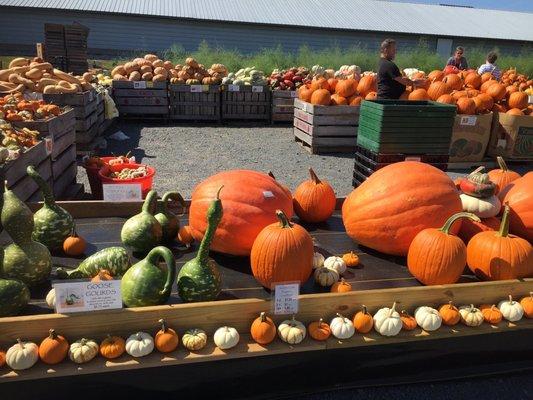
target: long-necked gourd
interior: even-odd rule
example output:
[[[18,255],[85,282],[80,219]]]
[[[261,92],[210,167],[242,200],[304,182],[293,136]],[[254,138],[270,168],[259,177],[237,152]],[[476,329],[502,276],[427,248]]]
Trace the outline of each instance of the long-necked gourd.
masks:
[[[43,244],[51,251],[60,250],[65,239],[69,236],[73,229],[74,223],[72,216],[64,209],[56,204],[54,197],[51,191],[50,187],[38,173],[33,166],[27,166],[27,173],[37,184],[43,196],[44,206],[36,212],[33,217],[34,221],[34,226],[32,239]]]
[[[13,191],[8,190],[6,181],[3,197],[3,203],[0,220],[4,228],[14,242],[5,248],[1,275],[5,278],[17,279],[23,282],[30,287],[34,286],[44,281],[50,276],[52,263],[50,252],[46,246],[31,239],[34,226],[34,222],[32,213],[28,207],[17,197]]]
[[[91,278],[97,275],[100,270],[107,270],[115,277],[121,277],[131,266],[131,259],[125,248],[121,247],[108,247],[88,257],[83,261],[79,265],[75,270],[69,270],[59,267],[56,272],[59,279],[72,279]]]
[[[140,213],[129,218],[124,224],[121,231],[121,239],[124,245],[128,246],[135,253],[140,253],[145,254],[160,243],[162,236],[162,228],[160,224],[153,214],[152,210],[154,210],[157,199],[157,191],[151,190],[148,194],[143,205]]]
[[[124,304],[129,307],[139,307],[163,304],[168,300],[176,274],[175,262],[172,252],[167,248],[163,246],[158,246],[151,250],[145,258],[132,266],[123,276],[121,282],[121,291]],[[166,269],[160,268],[159,261],[162,257],[166,264]]]
[[[178,291],[180,296],[184,302],[189,302],[208,301],[215,300],[219,294],[221,289],[221,278],[217,263],[213,259],[209,257],[209,251],[210,245],[216,230],[222,218],[223,212],[222,204],[219,196],[222,186],[218,191],[215,199],[211,204],[207,211],[207,228],[201,243],[196,257],[184,264],[178,275],[177,282]]]
[[[184,200],[182,196],[177,192],[168,192],[163,195],[161,203],[161,211],[155,215],[162,228],[162,242],[169,242],[175,239],[178,233],[180,225],[178,217],[168,209],[168,201],[171,200],[178,201],[185,210],[186,205]]]
[[[4,279],[0,278],[0,317],[13,316],[18,315],[28,303],[30,299],[30,293],[26,285],[22,281],[11,279]]]

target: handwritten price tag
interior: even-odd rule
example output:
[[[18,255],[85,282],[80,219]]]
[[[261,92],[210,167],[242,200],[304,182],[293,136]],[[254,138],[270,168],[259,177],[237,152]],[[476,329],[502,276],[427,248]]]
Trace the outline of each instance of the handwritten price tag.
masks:
[[[146,81],[134,81],[133,84],[134,89],[146,89]]]
[[[142,200],[141,184],[103,184],[103,197],[105,201],[119,202],[128,201],[138,201]]]
[[[273,313],[277,315],[297,314],[299,305],[299,291],[300,283],[281,283],[279,284],[274,284],[274,299],[273,303],[274,307]]]
[[[252,86],[252,92],[255,93],[262,93],[263,91],[263,86],[254,86],[256,85]]]
[[[231,84],[229,85],[228,86],[228,91],[233,92],[239,92],[240,90],[240,89],[239,85],[235,85]]]

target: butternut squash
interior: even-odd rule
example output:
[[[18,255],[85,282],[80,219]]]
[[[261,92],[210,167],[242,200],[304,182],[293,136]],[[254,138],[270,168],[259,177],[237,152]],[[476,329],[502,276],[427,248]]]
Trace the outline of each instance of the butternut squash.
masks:
[[[55,68],[54,67],[53,72],[55,76],[63,81],[64,81],[75,84],[80,84],[80,80],[75,77],[60,70]]]
[[[21,66],[25,66],[29,65],[30,60],[26,58],[20,57],[19,57],[12,60],[9,65],[9,68],[19,67]]]
[[[43,70],[37,68],[33,68],[31,69],[25,73],[25,76],[30,79],[38,79],[42,78],[43,74]]]

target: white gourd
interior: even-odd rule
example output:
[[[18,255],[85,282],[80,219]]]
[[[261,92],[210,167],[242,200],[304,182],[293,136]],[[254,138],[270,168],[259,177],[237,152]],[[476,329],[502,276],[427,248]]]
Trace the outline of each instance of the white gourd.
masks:
[[[197,351],[205,347],[207,343],[207,336],[206,332],[200,329],[190,329],[185,332],[182,338],[182,342],[185,348],[191,351]]]
[[[92,360],[97,354],[99,349],[99,345],[95,341],[90,339],[83,338],[71,344],[69,350],[69,358],[76,363],[80,364],[88,362]]]
[[[214,335],[214,342],[216,346],[223,350],[229,349],[235,347],[238,343],[240,338],[239,334],[236,329],[232,327],[225,326],[217,329]]]
[[[509,295],[509,299],[501,301],[498,305],[503,317],[507,320],[513,322],[519,321],[524,316],[524,310],[522,305],[518,302],[513,300],[511,295]]]
[[[6,353],[6,362],[8,366],[14,370],[24,370],[30,368],[37,362],[39,358],[38,351],[38,347],[35,343],[31,342],[23,342],[19,339],[17,339],[17,344],[15,344],[8,349]]]
[[[341,339],[348,339],[354,335],[355,331],[354,325],[351,320],[345,317],[340,314],[336,314],[338,315],[334,318],[333,318],[330,324],[330,328],[332,333],[336,338]]]
[[[125,346],[126,352],[130,355],[134,357],[141,357],[145,356],[149,354],[153,351],[154,347],[154,341],[151,335],[145,332],[138,332],[129,336],[126,342]]]
[[[47,293],[46,298],[46,302],[49,307],[54,308],[55,308],[56,304],[56,296],[55,289],[53,288]]]
[[[459,308],[459,312],[461,316],[461,320],[465,325],[473,327],[479,326],[483,323],[484,319],[482,312],[477,308],[472,305],[465,305],[460,307]]]
[[[316,269],[322,267],[324,264],[325,259],[323,255],[321,253],[315,252],[313,256],[313,269]]]
[[[278,327],[278,335],[282,341],[291,344],[297,344],[302,342],[306,335],[306,329],[304,325],[300,322],[296,320],[294,316],[291,320],[286,320],[281,323]]]
[[[500,211],[501,207],[501,203],[499,199],[494,195],[487,198],[478,198],[462,193],[460,196],[462,204],[463,211],[470,212],[474,214],[480,218],[487,218],[496,216]]]
[[[334,269],[330,269],[325,267],[322,267],[315,270],[314,274],[314,278],[317,283],[323,287],[327,287],[332,285],[339,280],[340,277],[338,272]]]
[[[331,269],[335,269],[339,274],[340,275],[344,273],[346,271],[347,267],[345,261],[340,257],[334,256],[332,256],[325,259],[324,263],[324,267]]]
[[[438,311],[431,307],[424,306],[418,307],[415,311],[414,316],[418,325],[426,331],[434,331],[441,327],[442,322],[442,318]]]
[[[379,309],[373,317],[375,330],[380,334],[384,336],[395,336],[401,331],[402,327],[402,322],[399,314],[396,310],[396,304],[395,302],[391,308],[386,307]]]

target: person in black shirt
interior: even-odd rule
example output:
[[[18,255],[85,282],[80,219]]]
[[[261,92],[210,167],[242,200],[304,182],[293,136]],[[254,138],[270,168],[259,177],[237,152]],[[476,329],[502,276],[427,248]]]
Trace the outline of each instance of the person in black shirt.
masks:
[[[405,87],[409,85],[415,85],[423,83],[423,79],[411,80],[406,77],[402,76],[397,66],[391,61],[395,58],[396,52],[396,42],[392,39],[387,39],[381,43],[381,56],[378,69],[377,78],[378,91],[377,95],[378,99],[399,99],[401,95],[405,90]]]

